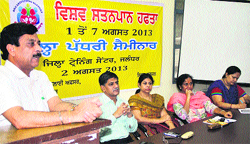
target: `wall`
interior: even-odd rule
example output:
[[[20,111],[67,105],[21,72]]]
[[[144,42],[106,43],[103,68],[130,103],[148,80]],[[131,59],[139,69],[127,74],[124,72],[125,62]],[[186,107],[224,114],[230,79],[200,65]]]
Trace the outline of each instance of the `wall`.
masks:
[[[176,85],[172,84],[173,60],[173,50],[174,20],[174,14],[175,0],[136,0],[134,1],[146,2],[150,2],[163,3],[164,5],[164,10],[163,15],[164,13],[163,20],[164,24],[163,25],[163,50],[162,59],[163,57],[162,64],[162,69],[161,82],[160,87],[154,88],[153,87],[152,93],[157,93],[165,97],[165,106],[172,95],[173,93],[177,92]],[[121,91],[120,93],[120,97],[126,101],[135,93],[135,90],[130,90],[128,91]],[[207,85],[197,84],[194,89],[194,91],[204,90],[208,88],[209,85]],[[250,88],[242,88],[249,94],[250,94]],[[82,100],[76,100],[74,101],[70,101],[77,104]]]
[[[202,80],[209,80],[213,81],[221,77],[228,66],[235,65],[241,69],[242,73],[237,83],[250,83],[250,76],[249,65],[243,62],[250,60],[250,47],[249,43],[250,39],[249,31],[250,19],[249,15],[245,15],[246,13],[250,13],[250,3],[231,2],[219,1],[197,0],[185,0],[185,4],[183,25],[181,47],[181,51],[179,69],[179,73],[190,73],[195,79]],[[196,62],[193,62],[194,58]]]

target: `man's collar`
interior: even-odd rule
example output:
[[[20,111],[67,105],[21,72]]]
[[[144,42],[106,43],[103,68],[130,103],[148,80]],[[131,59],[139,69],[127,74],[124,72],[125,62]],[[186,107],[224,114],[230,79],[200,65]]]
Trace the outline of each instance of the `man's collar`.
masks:
[[[107,103],[111,101],[113,102],[113,100],[111,100],[104,92],[101,96],[103,100],[103,103]],[[116,98],[118,102],[119,97],[117,95]]]
[[[24,78],[28,77],[25,73],[18,68],[18,67],[8,60],[7,59],[4,66],[14,73],[17,77],[21,79]],[[32,73],[33,69],[30,73],[30,77],[32,77]]]

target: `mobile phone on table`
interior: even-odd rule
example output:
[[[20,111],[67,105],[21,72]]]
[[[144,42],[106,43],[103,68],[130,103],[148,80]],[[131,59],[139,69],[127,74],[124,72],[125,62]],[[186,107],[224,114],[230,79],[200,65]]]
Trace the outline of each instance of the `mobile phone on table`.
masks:
[[[167,138],[172,138],[179,137],[181,135],[179,133],[171,132],[165,132],[163,133],[166,139]]]

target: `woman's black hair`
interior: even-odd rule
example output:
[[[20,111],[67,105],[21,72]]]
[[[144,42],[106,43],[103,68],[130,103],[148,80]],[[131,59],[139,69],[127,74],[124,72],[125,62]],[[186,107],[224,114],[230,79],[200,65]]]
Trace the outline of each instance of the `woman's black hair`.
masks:
[[[191,79],[193,83],[193,87],[195,84],[193,80],[193,77],[191,75],[187,74],[183,74],[181,75],[177,78],[176,85],[178,90],[181,91],[181,88],[183,83],[187,78],[191,78]]]
[[[241,75],[241,70],[236,66],[231,66],[227,68],[226,71],[222,77],[222,78],[226,78],[226,72],[228,75],[233,74],[239,72]]]
[[[137,89],[135,93],[136,94],[140,92],[140,89]]]
[[[147,78],[149,78],[152,82],[152,84],[154,84],[154,80],[152,76],[150,75],[152,74],[146,73],[142,73],[139,78],[138,82],[141,86],[142,81]],[[136,94],[140,92],[140,89],[137,89],[135,93]]]

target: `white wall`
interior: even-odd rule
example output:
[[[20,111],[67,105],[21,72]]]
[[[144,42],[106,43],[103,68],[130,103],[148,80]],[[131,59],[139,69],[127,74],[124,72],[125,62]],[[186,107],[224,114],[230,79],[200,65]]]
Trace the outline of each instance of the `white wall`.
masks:
[[[223,75],[228,66],[235,65],[240,68],[242,72],[240,78],[238,79],[238,83],[250,83],[250,77],[249,64],[243,62],[250,62],[250,47],[249,43],[250,39],[250,28],[249,30],[250,22],[250,16],[245,14],[250,13],[250,4],[248,3],[218,1],[203,0],[185,0],[183,27],[182,34],[180,63],[179,68],[179,74],[188,73],[192,75],[197,80],[216,80]]]
[[[161,82],[160,87],[154,88],[153,87],[152,93],[157,93],[165,97],[165,106],[172,95],[173,93],[177,92],[176,85],[172,83],[173,60],[173,50],[174,20],[174,12],[175,0],[136,0],[134,1],[147,2],[153,2],[162,3],[164,4],[163,29],[163,50],[162,59],[163,57],[162,64],[162,71]],[[125,100],[127,101],[131,95],[132,96],[135,92],[135,90],[132,90],[128,91],[121,91],[120,93],[120,97]],[[205,85],[197,84],[194,90],[197,91],[207,89],[209,85]],[[242,88],[249,94],[250,94],[250,88]],[[82,100],[80,100],[70,101],[77,104]]]

